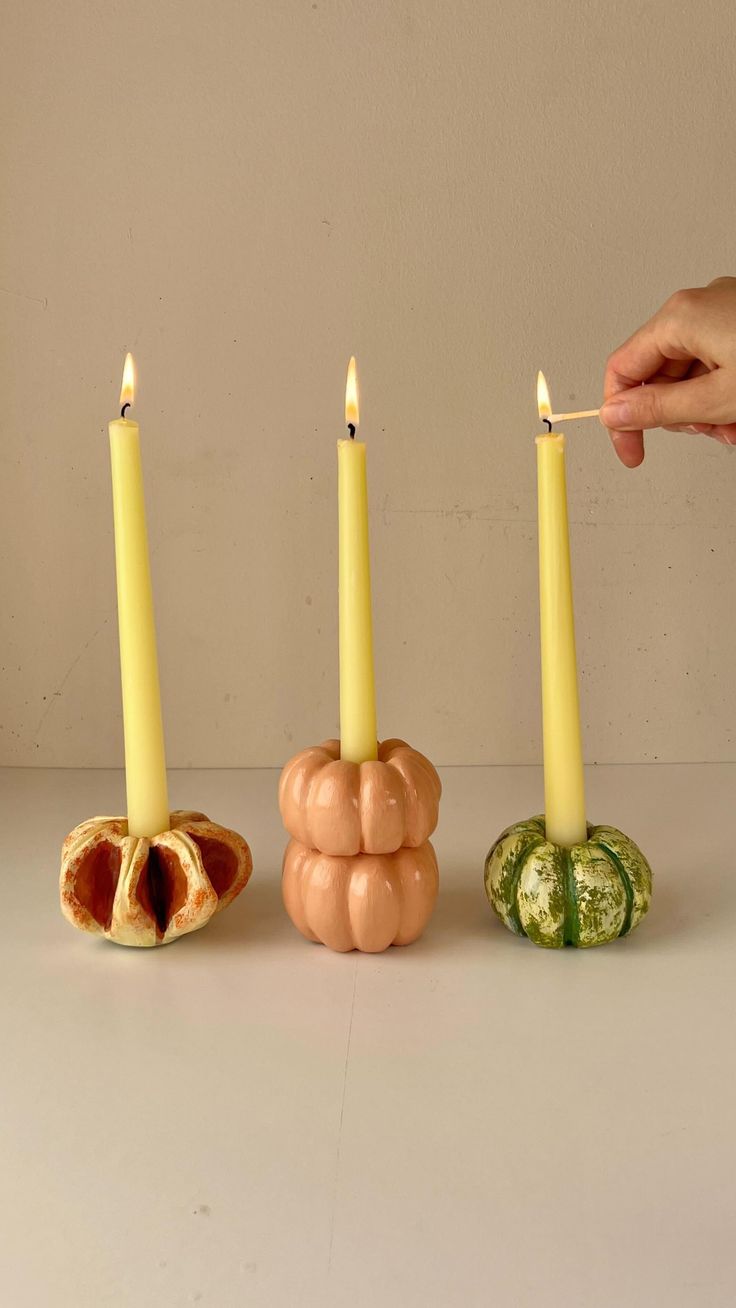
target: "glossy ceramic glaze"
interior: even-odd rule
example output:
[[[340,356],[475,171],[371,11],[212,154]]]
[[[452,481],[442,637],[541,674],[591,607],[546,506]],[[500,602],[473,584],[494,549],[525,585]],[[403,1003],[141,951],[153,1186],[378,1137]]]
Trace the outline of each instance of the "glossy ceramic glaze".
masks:
[[[239,834],[209,821],[203,813],[178,811],[171,814],[171,828],[149,839],[129,837],[126,818],[100,817],[85,821],[67,836],[62,849],[60,892],[62,913],[75,927],[126,945],[148,947],[169,943],[181,935],[203,927],[215,913],[228,906],[247,884],[253,866],[248,844]]]
[[[588,840],[568,848],[550,843],[546,837],[543,815],[510,826],[492,846],[485,863],[485,887],[490,903],[505,925],[517,934],[528,936],[535,944],[554,949],[569,945],[587,947],[602,944],[626,935],[638,925],[649,908],[653,875],[645,857],[630,838],[610,826],[588,826]]]
[[[283,768],[279,789],[279,805],[287,833],[304,845],[331,855],[353,856],[360,852],[374,854],[391,853],[403,846],[420,847],[429,837],[437,825],[441,785],[438,774],[428,759],[403,741],[394,738],[378,744],[378,759],[358,764],[341,760],[339,740],[329,740],[296,754]]]
[[[429,841],[418,847],[405,847],[388,854],[329,855],[292,840],[285,851],[282,883],[284,902],[292,921],[305,937],[340,952],[356,949],[366,952],[380,952],[389,946],[410,944],[422,934],[434,907],[438,888],[438,867],[433,847]]]

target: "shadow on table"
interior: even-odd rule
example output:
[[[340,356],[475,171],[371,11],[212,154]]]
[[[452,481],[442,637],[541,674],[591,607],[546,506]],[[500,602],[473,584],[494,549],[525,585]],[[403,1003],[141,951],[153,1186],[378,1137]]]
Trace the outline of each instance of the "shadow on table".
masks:
[[[497,922],[486,897],[482,881],[478,876],[476,868],[474,874],[458,879],[458,884],[441,885],[436,907],[426,933],[426,943],[438,947],[483,936],[487,937]]]
[[[665,873],[655,874],[652,900],[648,915],[627,941],[628,948],[642,948],[656,944],[662,946],[707,935],[715,937],[720,923],[731,924],[736,907],[736,880],[732,873],[725,875],[694,868],[691,877],[687,880],[681,876],[668,881]]]
[[[265,878],[253,878],[233,904],[209,922],[204,930],[186,938],[207,949],[207,941],[214,948],[221,950],[227,946],[249,948],[262,944],[269,945],[278,939],[287,939],[294,930],[285,912],[281,896],[280,880],[276,876]]]
[[[694,940],[701,936],[715,934],[720,923],[731,923],[736,915],[736,877],[694,868],[691,878],[685,879],[681,874],[667,878],[667,872],[656,874],[650,911],[637,929],[619,943],[626,951],[656,948],[663,949],[687,939]],[[482,937],[495,948],[506,945],[522,950],[536,948],[506,929],[489,906],[482,883],[476,875],[457,876],[457,884],[441,887],[434,915],[420,944],[423,949],[439,950]]]

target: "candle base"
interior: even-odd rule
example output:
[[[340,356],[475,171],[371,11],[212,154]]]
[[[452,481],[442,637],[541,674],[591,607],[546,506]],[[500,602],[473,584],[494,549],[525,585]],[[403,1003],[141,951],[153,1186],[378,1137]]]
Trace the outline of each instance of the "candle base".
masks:
[[[437,860],[429,838],[437,823],[442,783],[430,761],[399,739],[379,743],[377,759],[357,764],[340,759],[340,741],[330,740],[296,754],[282,769],[278,800],[285,828],[292,838],[284,857],[282,888],[286,910],[300,933],[337,951],[379,952],[391,945],[409,944],[421,935],[433,911],[438,885]]]
[[[550,843],[546,837],[543,815],[510,826],[491,847],[485,863],[485,890],[494,912],[510,930],[545,948],[560,948],[567,945],[585,948],[599,945],[629,934],[640,922],[649,908],[653,875],[646,858],[631,839],[611,826],[589,826],[586,842],[567,848]]]
[[[82,823],[67,836],[62,847],[60,882],[61,911],[70,923],[79,929],[128,946],[151,947],[166,944],[187,933],[204,927],[213,915],[229,905],[247,884],[253,867],[248,843],[237,833],[211,822],[202,812],[178,811],[171,813],[170,829],[148,839],[129,836],[125,817],[97,817]]]

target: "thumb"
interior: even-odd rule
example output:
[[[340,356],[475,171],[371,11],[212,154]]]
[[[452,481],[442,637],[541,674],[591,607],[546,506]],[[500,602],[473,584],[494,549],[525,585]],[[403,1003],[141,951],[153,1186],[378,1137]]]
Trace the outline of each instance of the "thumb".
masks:
[[[671,383],[649,384],[634,387],[618,393],[606,402],[600,410],[600,419],[607,428],[620,431],[637,431],[671,425],[703,423],[714,424],[728,423],[736,418],[736,397],[722,369],[716,369],[701,376]]]

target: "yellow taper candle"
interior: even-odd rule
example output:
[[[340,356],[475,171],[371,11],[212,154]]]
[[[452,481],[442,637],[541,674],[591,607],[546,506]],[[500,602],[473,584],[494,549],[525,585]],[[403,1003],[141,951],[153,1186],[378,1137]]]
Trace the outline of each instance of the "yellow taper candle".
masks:
[[[565,437],[551,432],[536,437],[538,478],[539,567],[545,809],[546,834],[550,842],[567,847],[584,842],[587,836],[569,542],[565,464]],[[548,418],[551,408],[545,378],[541,372],[538,378],[538,402],[540,418]]]
[[[132,355],[126,356],[121,395],[122,417],[109,424],[112,478],[120,655],[124,730],[128,823],[129,835],[148,838],[169,828],[169,810],[156,643],[138,424],[123,415],[134,400],[135,377]]]
[[[372,625],[366,458],[366,445],[355,439],[359,417],[355,359],[351,358],[348,369],[345,412],[350,438],[338,441],[339,565],[339,626],[341,758],[357,763],[377,758],[377,746]]]

